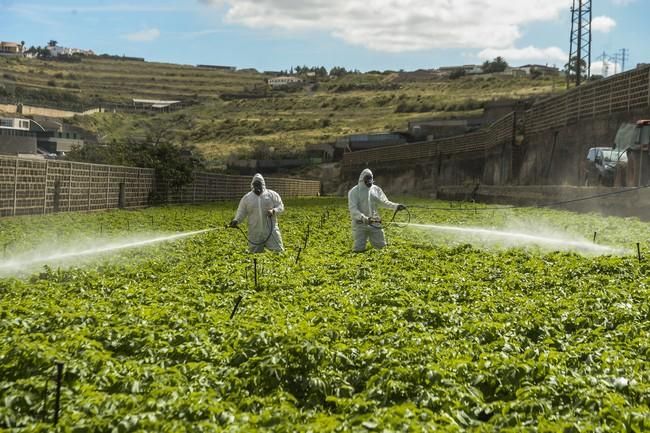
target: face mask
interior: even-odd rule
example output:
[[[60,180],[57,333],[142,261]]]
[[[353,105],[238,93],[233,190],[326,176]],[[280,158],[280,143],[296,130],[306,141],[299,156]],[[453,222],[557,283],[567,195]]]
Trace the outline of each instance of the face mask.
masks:
[[[365,176],[363,180],[365,185],[369,188],[373,185],[373,178],[370,176]]]
[[[259,196],[262,192],[262,184],[259,182],[254,182],[253,185],[253,191],[255,194]]]

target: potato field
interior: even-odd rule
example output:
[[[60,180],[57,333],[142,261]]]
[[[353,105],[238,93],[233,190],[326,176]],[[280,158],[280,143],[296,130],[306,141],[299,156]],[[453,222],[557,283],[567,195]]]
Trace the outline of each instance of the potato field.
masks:
[[[169,206],[130,211],[71,213],[0,219],[0,431],[69,432],[650,432],[650,224],[638,220],[533,208],[506,209],[492,206],[390,197],[411,206],[410,226],[407,212],[400,212],[386,230],[387,248],[354,254],[346,200],[338,198],[287,200],[280,221],[286,252],[249,255],[243,233],[223,227],[234,215],[237,202],[200,206]],[[503,242],[472,232],[432,230],[424,225],[463,226],[565,239],[612,248],[604,253],[537,244],[522,234]],[[207,229],[199,233],[150,244],[146,240]],[[57,404],[57,363],[61,365],[60,398]],[[393,212],[383,211],[384,222],[392,220]]]

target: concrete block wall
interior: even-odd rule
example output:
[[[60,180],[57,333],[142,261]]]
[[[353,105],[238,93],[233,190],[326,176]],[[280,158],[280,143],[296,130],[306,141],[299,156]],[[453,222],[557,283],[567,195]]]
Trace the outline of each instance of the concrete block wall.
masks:
[[[36,214],[43,214],[58,211],[87,211],[118,208],[121,204],[125,207],[136,207],[148,205],[149,195],[154,185],[154,172],[150,169],[135,168],[46,160],[0,157],[0,216]],[[123,203],[120,202],[120,188],[123,188]]]
[[[194,181],[175,192],[170,192],[164,200],[169,203],[196,203],[212,201],[238,199],[251,190],[250,184],[253,176],[237,176],[203,172],[195,172]],[[282,198],[287,197],[316,196],[320,194],[321,185],[320,181],[313,181],[298,179],[269,177],[265,177],[266,187],[279,193]]]
[[[134,208],[146,206],[152,203],[152,196],[156,187],[155,171],[151,169],[36,159],[28,159],[12,157],[0,157],[0,216],[13,216],[68,211],[93,211],[118,208]],[[220,200],[237,199],[250,190],[251,176],[230,176],[211,173],[196,172],[194,181],[181,189],[168,195],[166,202],[173,203],[196,203]],[[283,197],[314,196],[320,195],[320,181],[313,181],[270,177],[266,179],[268,187],[276,191]]]
[[[464,185],[478,183],[488,185],[580,185],[584,183],[586,154],[589,147],[612,145],[617,130],[622,122],[650,118],[650,67],[642,67],[601,80],[588,83],[559,95],[547,98],[536,103],[528,110],[506,116],[485,129],[474,133],[420,143],[413,143],[344,154],[342,174],[345,182],[364,167],[387,168],[392,175],[386,183],[399,178],[403,182],[403,173],[414,173],[414,167],[431,180],[425,185]],[[646,172],[650,173],[650,163]]]
[[[392,177],[387,177],[385,184],[389,191],[400,192],[398,186],[390,186],[392,178],[400,177],[403,186],[404,180],[402,174],[406,172],[417,173],[417,179],[413,180],[414,184],[429,189],[437,185],[456,184],[456,185],[482,183],[492,184],[509,180],[512,176],[512,166],[510,158],[515,135],[515,127],[517,119],[515,113],[510,113],[483,130],[464,135],[439,139],[430,141],[348,153],[344,154],[342,174],[346,183],[352,182],[356,183],[358,175],[363,168],[370,167],[377,176],[380,172],[390,173]]]

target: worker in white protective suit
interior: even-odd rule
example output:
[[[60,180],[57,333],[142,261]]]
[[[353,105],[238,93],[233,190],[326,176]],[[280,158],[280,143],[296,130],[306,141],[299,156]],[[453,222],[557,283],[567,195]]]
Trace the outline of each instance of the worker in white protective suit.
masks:
[[[230,222],[230,227],[237,227],[244,219],[248,218],[248,231],[249,251],[255,253],[263,252],[265,247],[273,251],[279,252],[284,250],[281,234],[277,222],[277,215],[284,211],[284,206],[279,194],[274,191],[267,189],[264,178],[259,173],[254,175],[251,185],[252,190],[243,196],[239,204],[235,218]]]
[[[364,169],[359,176],[358,184],[349,191],[348,196],[348,205],[352,222],[352,232],[354,240],[353,250],[356,252],[364,251],[368,240],[370,240],[371,245],[376,248],[383,248],[386,244],[385,236],[381,223],[381,219],[378,212],[379,207],[389,208],[397,211],[405,209],[404,205],[390,202],[380,187],[373,184],[373,175],[370,169]]]

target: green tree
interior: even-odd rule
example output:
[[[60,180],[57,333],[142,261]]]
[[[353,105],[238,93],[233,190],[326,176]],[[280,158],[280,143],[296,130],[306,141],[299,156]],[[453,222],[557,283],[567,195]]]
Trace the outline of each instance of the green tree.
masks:
[[[330,69],[329,75],[331,76],[335,76],[340,77],[345,75],[348,73],[344,67],[340,67],[336,66]]]
[[[491,61],[485,61],[482,66],[483,73],[488,73],[503,72],[508,66],[507,62],[502,56],[498,56]]]
[[[192,147],[178,145],[171,140],[171,126],[160,121],[141,125],[145,135],[139,136],[135,135],[125,141],[102,144],[88,144],[83,147],[74,149],[66,154],[66,159],[76,161],[102,164],[131,166],[154,169],[156,173],[158,198],[163,197],[169,192],[177,190],[193,180],[193,171],[204,166]]]
[[[580,59],[578,63],[578,56],[573,56],[570,61],[564,65],[565,71],[567,71],[570,77],[575,77],[578,69],[578,65],[580,65],[580,73],[582,79],[587,79],[587,65],[585,59]]]

